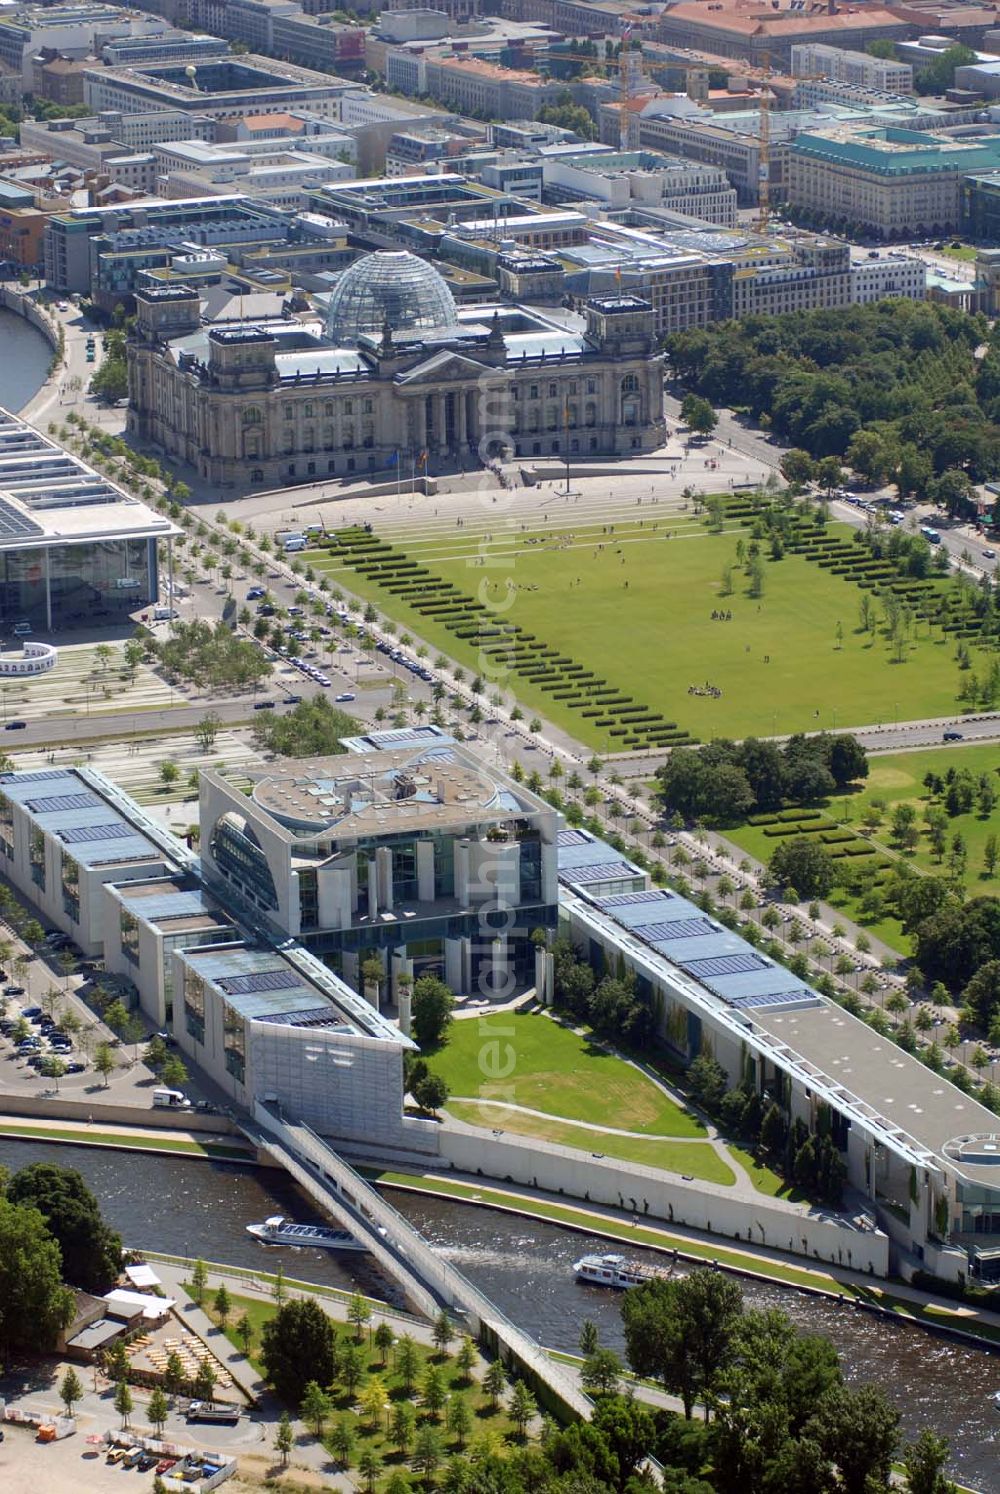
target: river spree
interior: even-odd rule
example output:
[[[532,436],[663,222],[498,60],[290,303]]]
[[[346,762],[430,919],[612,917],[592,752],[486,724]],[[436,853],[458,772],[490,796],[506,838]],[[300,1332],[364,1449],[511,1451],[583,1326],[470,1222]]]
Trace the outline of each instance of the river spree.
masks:
[[[12,312],[0,309],[0,406],[16,412],[26,404],[43,384],[53,352],[43,336],[25,320]]]
[[[129,1245],[273,1271],[279,1258],[288,1276],[399,1299],[392,1288],[363,1257],[343,1257],[319,1250],[266,1250],[245,1233],[246,1224],[280,1212],[305,1222],[316,1217],[309,1203],[281,1172],[171,1157],[4,1140],[0,1142],[0,1162],[12,1170],[43,1158],[78,1168],[96,1194],[107,1217]],[[741,1282],[749,1305],[782,1307],[800,1327],[828,1335],[841,1353],[845,1374],[851,1382],[881,1384],[896,1399],[908,1434],[928,1425],[951,1439],[953,1473],[990,1494],[1000,1494],[1000,1414],[988,1398],[1000,1385],[1000,1355],[962,1347],[902,1325],[889,1325],[866,1314],[756,1282]],[[446,1257],[525,1330],[545,1345],[575,1352],[580,1324],[586,1316],[597,1322],[604,1343],[622,1349],[618,1295],[576,1283],[570,1266],[583,1252],[610,1248],[606,1242],[540,1222],[453,1202],[388,1189],[390,1200]]]

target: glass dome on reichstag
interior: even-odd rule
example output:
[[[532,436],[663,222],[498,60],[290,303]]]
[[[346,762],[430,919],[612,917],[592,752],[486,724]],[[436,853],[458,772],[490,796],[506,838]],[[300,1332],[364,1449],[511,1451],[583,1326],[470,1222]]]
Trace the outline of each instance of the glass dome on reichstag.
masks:
[[[327,313],[326,330],[328,338],[339,346],[354,346],[364,333],[379,338],[386,322],[394,334],[454,326],[457,320],[456,305],[446,282],[433,266],[408,251],[378,251],[362,257],[343,273],[332,292]]]

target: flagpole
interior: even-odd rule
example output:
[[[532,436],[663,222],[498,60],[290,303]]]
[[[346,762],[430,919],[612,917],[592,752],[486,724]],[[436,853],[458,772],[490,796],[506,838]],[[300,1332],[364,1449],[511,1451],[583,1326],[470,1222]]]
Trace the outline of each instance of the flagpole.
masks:
[[[397,448],[394,454],[396,469],[396,495],[398,500],[400,493],[401,473],[400,469],[401,465],[400,457],[400,453]]]

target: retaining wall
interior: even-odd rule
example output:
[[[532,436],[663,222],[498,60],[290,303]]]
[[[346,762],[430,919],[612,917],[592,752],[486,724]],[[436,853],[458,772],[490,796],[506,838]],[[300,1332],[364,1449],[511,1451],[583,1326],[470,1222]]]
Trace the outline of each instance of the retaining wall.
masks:
[[[579,1152],[547,1143],[484,1133],[468,1134],[441,1127],[440,1152],[461,1172],[515,1183],[605,1206],[630,1208],[634,1199],[637,1216],[681,1225],[720,1236],[886,1277],[889,1273],[889,1239],[882,1232],[858,1232],[809,1215],[760,1193],[751,1200],[727,1195],[724,1188],[668,1176],[637,1164],[583,1156]]]
[[[225,1115],[203,1115],[198,1113],[120,1105],[100,1100],[79,1101],[23,1095],[1,1094],[0,1099],[0,1118],[42,1118],[56,1121],[106,1124],[178,1131],[207,1132],[217,1135],[241,1135],[240,1130]]]

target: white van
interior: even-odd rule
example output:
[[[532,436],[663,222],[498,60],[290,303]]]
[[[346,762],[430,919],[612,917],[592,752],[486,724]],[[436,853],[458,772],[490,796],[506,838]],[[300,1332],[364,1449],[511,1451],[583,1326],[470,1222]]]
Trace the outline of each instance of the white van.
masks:
[[[166,1108],[182,1110],[187,1110],[191,1108],[191,1102],[181,1091],[164,1088],[154,1089],[152,1096],[152,1104],[154,1108]]]
[[[283,548],[286,553],[301,551],[305,550],[307,546],[307,541],[302,535],[295,535],[285,539]]]

